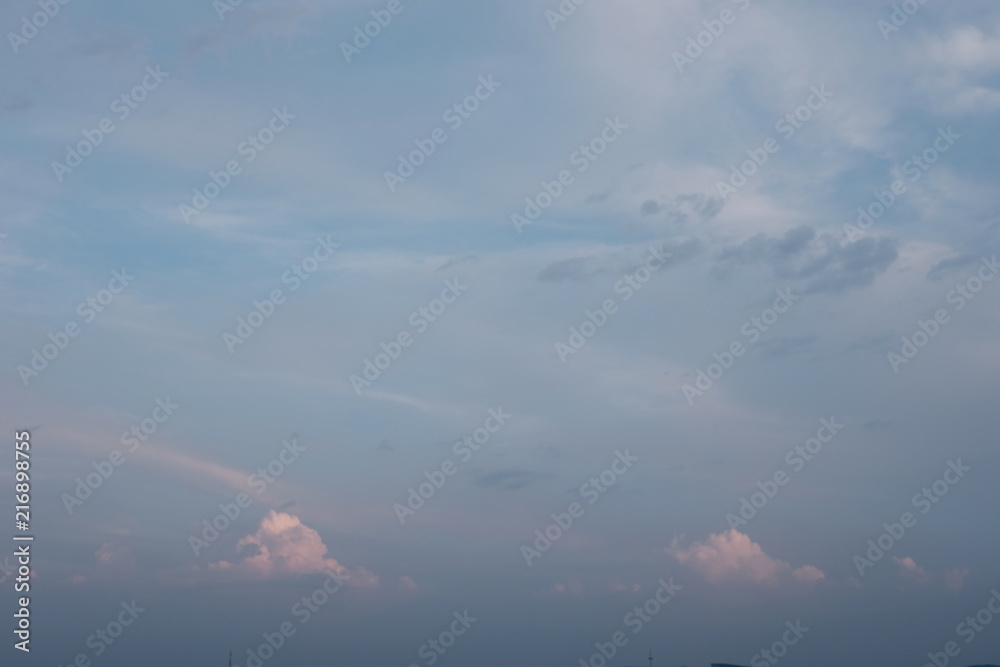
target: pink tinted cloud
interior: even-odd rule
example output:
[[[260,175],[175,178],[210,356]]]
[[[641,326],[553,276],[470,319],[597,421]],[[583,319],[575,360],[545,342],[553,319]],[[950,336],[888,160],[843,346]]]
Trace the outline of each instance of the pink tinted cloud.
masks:
[[[349,570],[334,559],[326,557],[328,550],[319,534],[313,529],[303,524],[297,516],[271,510],[263,519],[258,531],[241,539],[237,544],[238,551],[245,551],[250,554],[234,562],[223,560],[209,565],[209,569],[259,579],[269,579],[287,575],[297,575],[330,571],[349,576],[347,584],[357,586],[376,586],[379,578],[363,568]]]
[[[787,562],[773,558],[765,553],[759,544],[755,543],[746,535],[735,530],[730,530],[724,533],[710,535],[705,542],[697,542],[686,548],[679,546],[679,540],[675,538],[667,552],[682,564],[689,564],[710,583],[736,582],[763,585],[776,585],[788,579],[803,583],[814,583],[826,577],[818,568],[808,565],[795,569]]]
[[[580,581],[575,579],[564,582],[558,582],[540,592],[543,595],[553,595],[560,596],[581,597],[584,595],[585,591],[584,587]]]
[[[900,569],[901,576],[919,585],[927,585],[930,581],[930,576],[926,570],[918,565],[911,557],[893,557],[893,561]]]
[[[966,577],[970,574],[969,568],[955,568],[947,570],[939,574],[931,572],[920,566],[910,557],[893,557],[893,561],[899,569],[899,576],[909,583],[922,587],[932,584],[942,586],[945,590],[954,591],[961,590],[964,586]]]
[[[943,574],[944,587],[950,591],[956,591],[961,590],[964,586],[966,577],[969,575],[971,569],[967,568],[957,568],[946,570]]]

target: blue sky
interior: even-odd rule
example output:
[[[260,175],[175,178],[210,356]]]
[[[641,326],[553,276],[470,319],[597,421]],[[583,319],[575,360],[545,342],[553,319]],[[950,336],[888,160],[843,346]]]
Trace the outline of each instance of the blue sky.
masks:
[[[1000,15],[994,3],[798,3],[778,1],[568,2],[181,2],[162,6],[72,1],[65,5],[12,0],[1,8],[0,177],[0,411],[8,432],[32,430],[33,634],[31,655],[4,646],[16,664],[69,665],[81,655],[99,665],[222,664],[231,649],[238,666],[286,621],[295,630],[263,664],[277,667],[330,662],[400,665],[603,665],[599,646],[615,645],[609,667],[641,664],[651,648],[657,664],[925,664],[955,641],[951,664],[997,663],[998,624],[962,625],[998,603],[995,400],[1000,359],[996,111],[1000,110]],[[112,644],[88,639],[134,601],[144,609]],[[311,595],[330,598],[305,618],[293,605]],[[439,652],[427,643],[455,629],[454,644]],[[636,607],[658,610],[638,625]],[[14,579],[0,583],[13,601]]]

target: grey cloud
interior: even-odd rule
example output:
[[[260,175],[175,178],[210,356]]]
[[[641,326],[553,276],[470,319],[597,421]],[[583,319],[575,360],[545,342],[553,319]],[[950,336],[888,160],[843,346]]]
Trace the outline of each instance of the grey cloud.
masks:
[[[678,195],[669,199],[665,203],[652,200],[645,200],[640,207],[640,214],[645,217],[661,215],[667,223],[684,224],[693,219],[700,222],[704,222],[712,219],[722,210],[723,202],[719,198],[705,195],[700,193]]]
[[[583,281],[595,275],[608,272],[611,268],[599,266],[596,256],[590,256],[566,259],[554,262],[541,271],[538,276],[539,281],[544,282]]]
[[[624,273],[633,271],[644,262],[651,246],[657,247],[660,251],[669,256],[667,268],[692,259],[704,251],[704,245],[699,239],[684,239],[684,240],[664,242],[650,242],[625,250],[618,250],[605,256],[592,255],[561,260],[552,263],[539,273],[538,280],[542,282],[584,281],[598,274],[611,273]]]
[[[451,258],[440,266],[437,270],[442,271],[448,270],[456,266],[467,263],[475,263],[479,261],[478,255],[472,254],[468,254],[459,257]]]
[[[819,358],[815,354],[815,349],[818,337],[814,335],[806,335],[808,336],[786,337],[776,337],[762,341],[756,346],[761,350],[761,355],[765,358],[782,358],[797,353],[805,354],[814,353],[814,360]]]
[[[938,281],[942,280],[944,276],[952,270],[966,267],[974,264],[979,261],[979,257],[972,254],[963,254],[959,256],[942,260],[935,264],[927,273],[927,279],[933,281]]]
[[[476,486],[490,488],[497,488],[504,491],[518,490],[545,476],[544,474],[535,473],[522,469],[509,469],[486,474],[475,478],[473,482]]]
[[[776,278],[807,280],[803,293],[842,292],[869,285],[898,258],[898,244],[895,239],[866,237],[852,243],[844,244],[838,238],[828,234],[817,236],[811,227],[801,226],[790,230],[780,237],[759,234],[736,246],[723,250],[719,255],[718,273],[726,275],[736,267],[763,263],[771,265]]]

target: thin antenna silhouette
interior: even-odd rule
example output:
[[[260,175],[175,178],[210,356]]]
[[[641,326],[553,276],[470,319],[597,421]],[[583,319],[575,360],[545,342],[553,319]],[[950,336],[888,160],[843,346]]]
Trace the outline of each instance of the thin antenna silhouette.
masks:
[[[648,661],[649,659],[649,667],[652,667],[653,665],[653,657],[651,649],[650,648],[649,656]]]
[[[229,655],[228,667],[232,667],[232,650],[231,652],[230,650]]]

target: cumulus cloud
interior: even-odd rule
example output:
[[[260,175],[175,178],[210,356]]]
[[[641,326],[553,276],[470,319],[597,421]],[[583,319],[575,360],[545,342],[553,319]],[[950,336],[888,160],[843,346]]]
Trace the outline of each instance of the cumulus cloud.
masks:
[[[550,595],[577,597],[582,597],[585,592],[584,587],[580,581],[574,579],[566,582],[560,582],[553,584],[550,588],[545,589],[544,593]]]
[[[239,540],[236,547],[243,557],[233,562],[223,560],[209,565],[209,569],[257,579],[270,579],[288,575],[298,575],[330,571],[348,575],[348,584],[358,586],[377,585],[378,578],[363,568],[349,570],[334,559],[326,557],[328,550],[319,534],[313,529],[303,524],[297,516],[271,511],[263,519],[258,531]]]
[[[899,577],[909,584],[920,587],[931,585],[939,586],[950,591],[957,591],[964,587],[965,580],[970,572],[969,568],[953,568],[938,574],[929,571],[917,564],[912,557],[893,557],[893,561],[897,567]]]
[[[103,566],[122,567],[134,567],[136,564],[136,560],[130,549],[126,547],[113,545],[109,543],[103,543],[95,554],[98,563]]]
[[[920,585],[925,585],[930,582],[930,577],[926,570],[918,565],[911,557],[893,557],[893,561],[900,569],[901,576],[908,580]]]
[[[772,557],[765,553],[759,544],[755,543],[746,535],[734,529],[720,534],[713,534],[704,542],[696,542],[689,547],[681,547],[676,537],[666,551],[681,564],[689,564],[709,582],[715,584],[731,582],[764,585],[776,585],[790,579],[802,583],[813,583],[825,578],[825,574],[816,567],[808,565],[793,569],[789,563]]]

